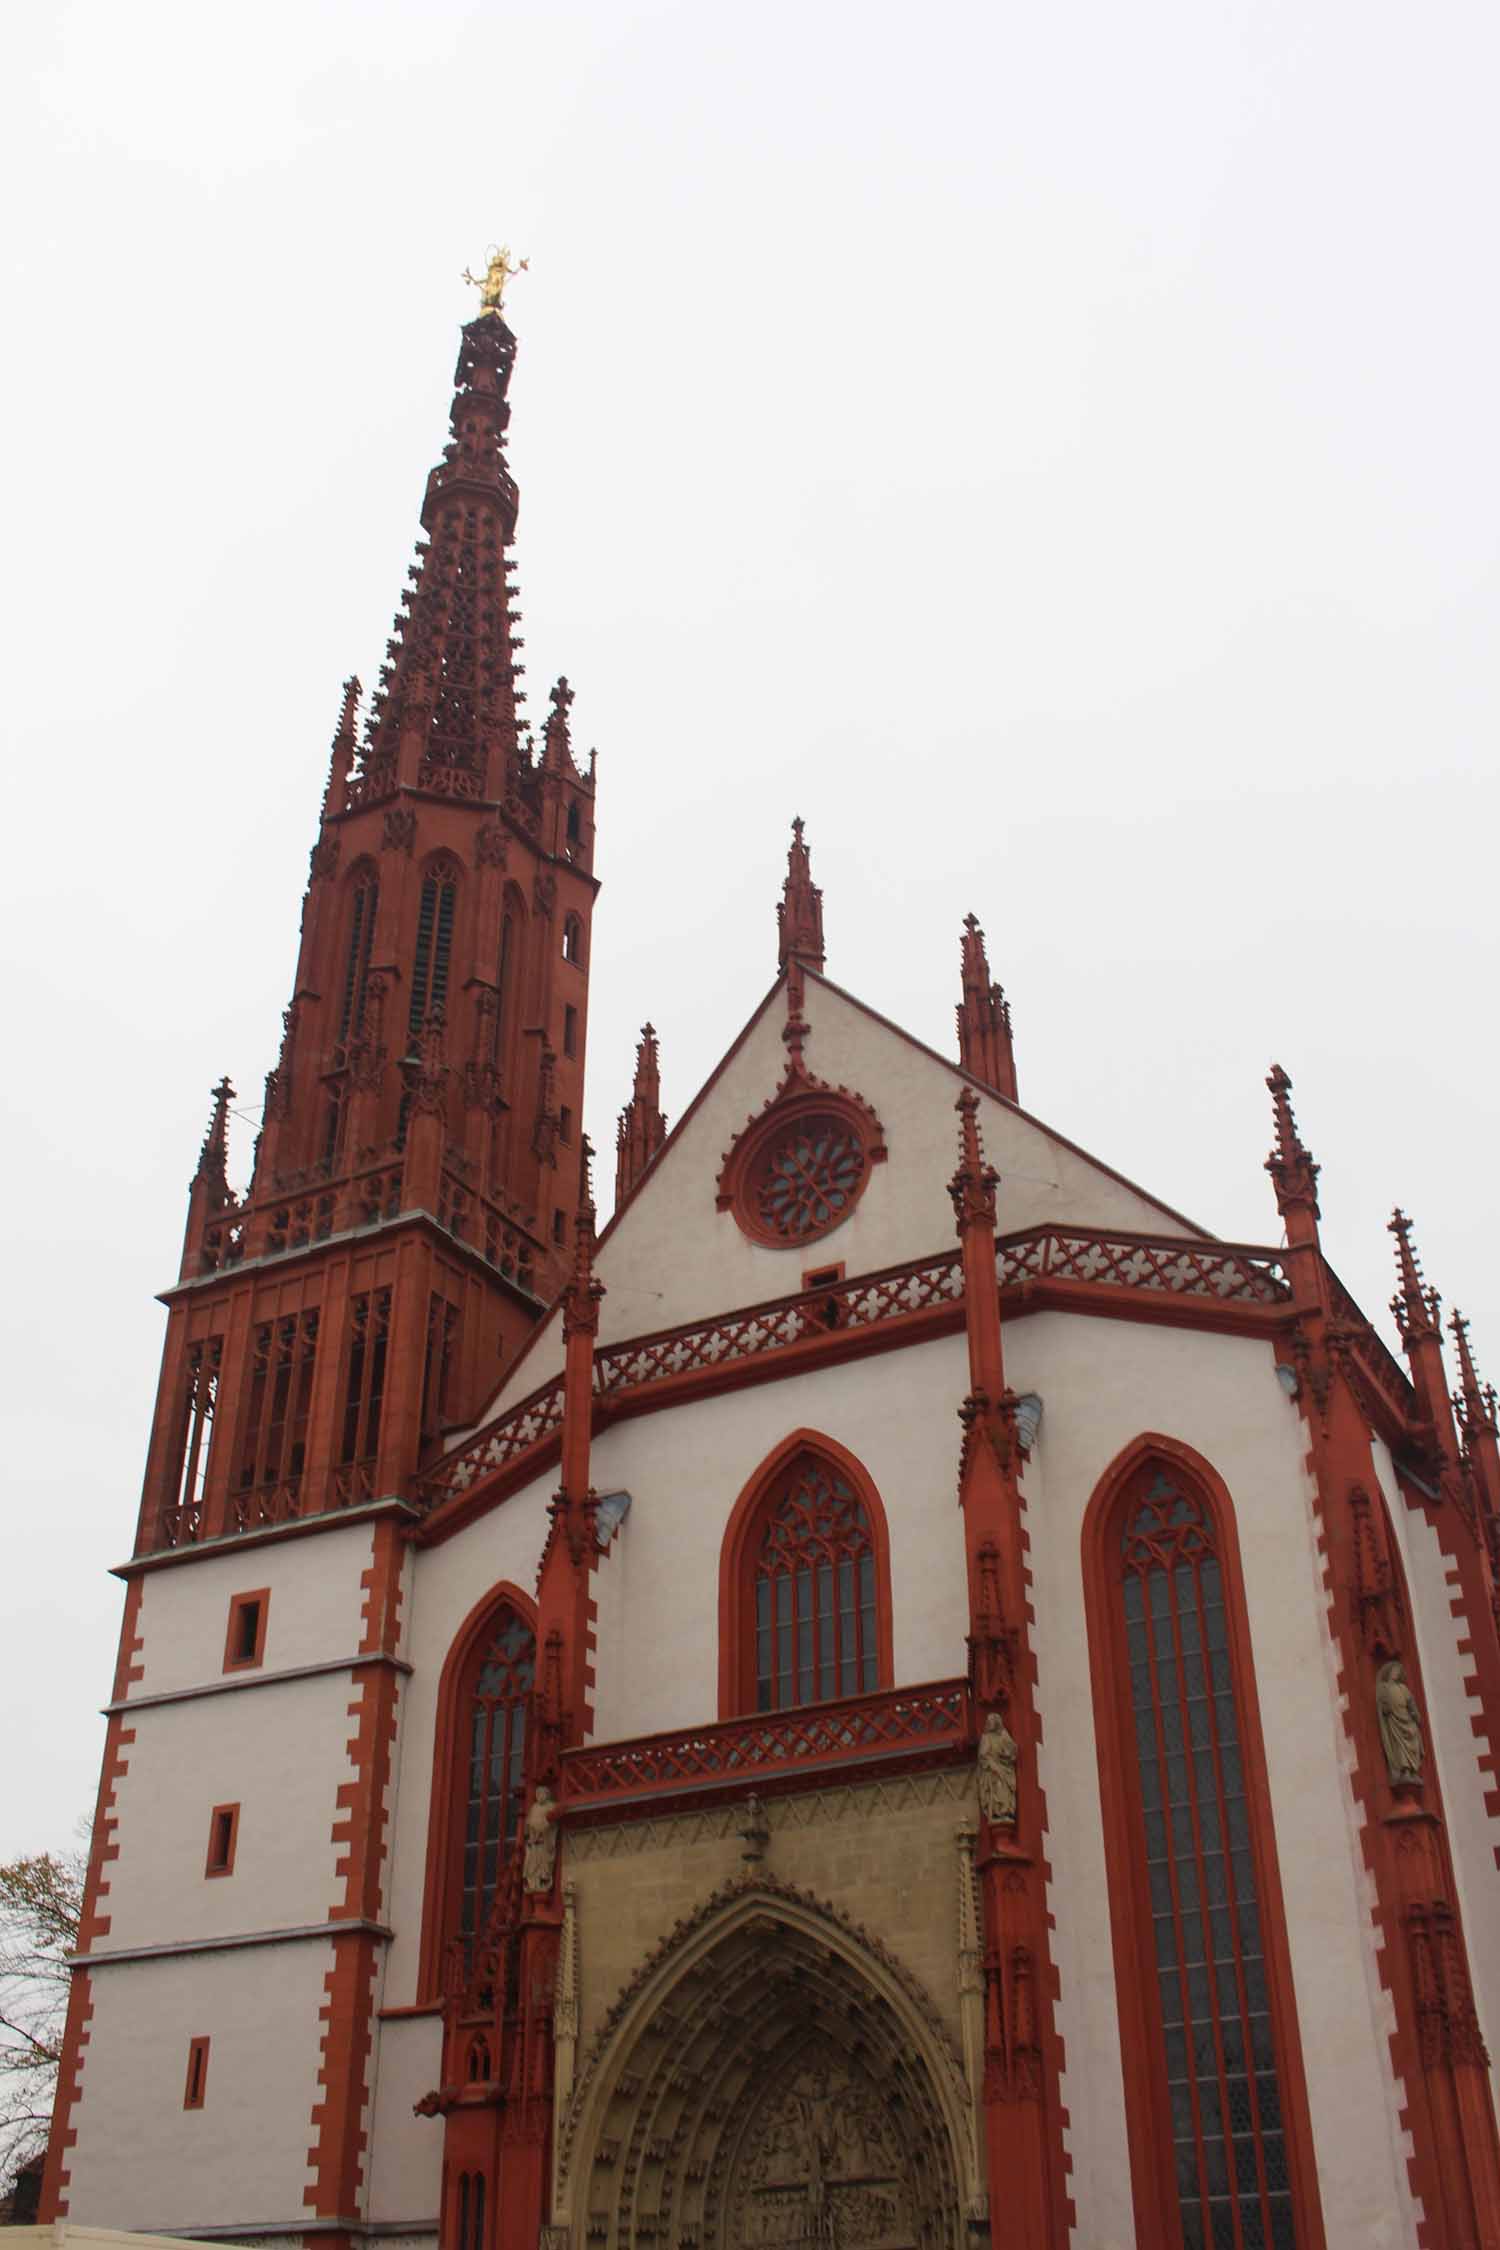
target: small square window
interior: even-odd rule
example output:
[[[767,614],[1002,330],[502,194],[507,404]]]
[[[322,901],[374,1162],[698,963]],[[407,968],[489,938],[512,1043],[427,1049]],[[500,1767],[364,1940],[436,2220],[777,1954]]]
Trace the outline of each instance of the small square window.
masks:
[[[185,2091],[183,2105],[185,2109],[199,2109],[204,2108],[210,2039],[207,2035],[193,2038],[190,2042]]]
[[[205,1871],[206,1877],[227,1876],[233,1872],[237,1841],[239,1804],[214,1806],[211,1816],[208,1849]]]
[[[845,1272],[844,1262],[840,1262],[805,1271],[802,1277],[802,1288],[807,1291],[829,1288],[843,1280]]]
[[[223,1670],[256,1668],[263,1662],[270,1589],[260,1589],[231,1597]]]

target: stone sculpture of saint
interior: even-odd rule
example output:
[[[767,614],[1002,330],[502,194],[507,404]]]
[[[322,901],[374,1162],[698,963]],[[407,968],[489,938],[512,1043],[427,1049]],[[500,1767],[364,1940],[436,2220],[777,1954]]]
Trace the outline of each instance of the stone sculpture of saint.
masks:
[[[1017,1818],[1017,1772],[1018,1746],[1000,1713],[992,1711],[986,1719],[978,1744],[978,1783],[981,1811],[991,1824],[1014,1825]]]
[[[557,1843],[553,1819],[552,1792],[544,1785],[538,1785],[526,1817],[523,1865],[523,1883],[526,1893],[548,1892],[552,1885]]]
[[[1383,1663],[1377,1675],[1376,1700],[1381,1739],[1390,1779],[1394,1786],[1420,1781],[1425,1755],[1425,1744],[1420,1712],[1399,1659]]]

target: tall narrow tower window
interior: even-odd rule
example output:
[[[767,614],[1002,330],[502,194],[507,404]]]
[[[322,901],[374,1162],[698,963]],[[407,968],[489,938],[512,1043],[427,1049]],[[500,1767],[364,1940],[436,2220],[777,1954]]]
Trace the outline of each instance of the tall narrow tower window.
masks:
[[[408,1023],[409,1034],[415,1036],[428,1014],[445,1006],[457,896],[457,877],[446,869],[435,869],[423,879],[414,957]]]
[[[260,1325],[255,1332],[251,1376],[241,1429],[236,1482],[241,1492],[285,1485],[295,1487],[302,1473],[318,1331],[318,1314],[311,1311]]]
[[[1108,1511],[1100,1554],[1105,1582],[1091,1595],[1091,1630],[1108,1629],[1115,1692],[1100,1709],[1105,1806],[1125,1859],[1120,1876],[1133,1904],[1133,1960],[1120,1955],[1123,2022],[1139,2023],[1146,2046],[1133,2095],[1132,2136],[1148,2123],[1157,2147],[1135,2151],[1139,2191],[1153,2207],[1170,2194],[1176,2221],[1168,2233],[1187,2250],[1217,2250],[1220,2244],[1297,2250],[1299,2190],[1289,2143],[1287,2044],[1296,2037],[1280,1980],[1279,1896],[1268,1836],[1258,1833],[1257,1801],[1264,1802],[1257,1727],[1246,1731],[1247,1687],[1238,1667],[1248,1654],[1238,1583],[1227,1573],[1224,1535],[1207,1490],[1173,1458],[1148,1455],[1129,1475]]]
[[[378,1449],[390,1320],[391,1289],[384,1288],[356,1295],[352,1301],[349,1351],[340,1450],[340,1464],[373,1463]]]
[[[340,1007],[339,1040],[341,1044],[358,1031],[362,1015],[378,906],[378,879],[372,871],[358,873],[351,887],[349,935]]]
[[[514,915],[507,910],[502,922],[497,970],[496,1004],[493,1020],[493,1049],[491,1058],[498,1068],[504,1061],[509,1001],[511,961],[514,943]]]

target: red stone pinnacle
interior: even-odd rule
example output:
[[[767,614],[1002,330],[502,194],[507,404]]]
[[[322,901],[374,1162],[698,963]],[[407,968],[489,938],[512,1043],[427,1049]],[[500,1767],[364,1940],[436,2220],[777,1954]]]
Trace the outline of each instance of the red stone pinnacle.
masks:
[[[991,979],[983,930],[972,912],[965,918],[961,960],[962,998],[956,1010],[961,1065],[965,1070],[1012,1101],[1018,1099],[1010,1011],[1002,987]]]
[[[1279,1212],[1285,1219],[1295,1207],[1308,1211],[1314,1221],[1319,1217],[1316,1186],[1319,1168],[1300,1138],[1289,1097],[1293,1082],[1279,1064],[1273,1064],[1265,1082],[1273,1097],[1275,1147],[1264,1165],[1273,1182]]]
[[[977,1223],[993,1230],[996,1222],[996,1189],[1000,1178],[996,1170],[985,1162],[978,1117],[979,1098],[972,1088],[965,1087],[955,1104],[960,1120],[960,1142],[959,1163],[949,1187],[960,1237]]]
[[[631,1098],[620,1113],[617,1130],[616,1210],[627,1200],[666,1137],[666,1120],[660,1108],[659,1042],[653,1025],[645,1023],[637,1048],[634,1083]]]
[[[343,812],[347,802],[347,791],[356,756],[357,718],[362,683],[352,674],[343,684],[340,714],[332,744],[329,778],[323,806],[324,821]]]
[[[235,1098],[235,1090],[226,1073],[212,1091],[213,1107],[194,1176],[198,1180],[209,1180],[227,1190],[227,1119],[229,1103]]]
[[[779,966],[783,970],[792,958],[821,972],[825,964],[821,890],[812,883],[809,852],[803,840],[804,823],[799,816],[792,821],[793,840],[788,852],[788,873],[783,886],[783,898],[778,906]]]
[[[1440,1300],[1437,1291],[1426,1288],[1411,1238],[1411,1221],[1398,1206],[1387,1225],[1397,1242],[1399,1292],[1391,1301],[1391,1308],[1408,1350],[1415,1344],[1430,1339],[1440,1342],[1439,1310]]]

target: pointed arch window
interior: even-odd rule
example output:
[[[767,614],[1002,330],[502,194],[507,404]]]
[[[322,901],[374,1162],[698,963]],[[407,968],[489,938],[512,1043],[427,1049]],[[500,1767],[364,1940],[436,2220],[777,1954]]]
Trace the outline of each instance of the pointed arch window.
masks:
[[[379,883],[374,868],[356,870],[350,886],[349,933],[341,998],[338,1038],[341,1044],[358,1031],[362,1017],[378,907]]]
[[[870,1693],[890,1683],[890,1591],[884,1516],[878,1497],[858,1464],[830,1441],[803,1443],[794,1439],[741,1497],[730,1519],[722,1565],[721,1711],[726,1717],[747,1711],[770,1712]]]
[[[535,1676],[535,1638],[530,1626],[509,1603],[502,1605],[478,1641],[465,1674],[464,1784],[456,1809],[459,1817],[456,1933],[468,1951],[482,1932],[503,1866],[515,1847],[522,1810],[527,1706]]]
[[[408,1023],[409,1033],[415,1037],[429,1014],[445,1007],[448,986],[453,931],[457,905],[458,883],[456,870],[443,863],[429,870],[423,881],[414,954]]]
[[[1113,1865],[1122,1878],[1111,1895],[1137,2208],[1167,2218],[1173,2250],[1306,2250],[1323,2239],[1315,2216],[1306,2224],[1310,2175],[1303,2089],[1245,1619],[1232,1538],[1207,1484],[1170,1456],[1148,1454],[1137,1462],[1102,1513],[1090,1574],[1090,1634],[1096,1639],[1095,1694],[1101,1778]]]

